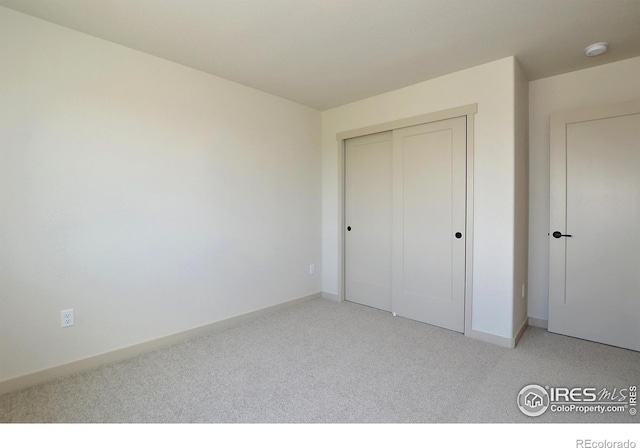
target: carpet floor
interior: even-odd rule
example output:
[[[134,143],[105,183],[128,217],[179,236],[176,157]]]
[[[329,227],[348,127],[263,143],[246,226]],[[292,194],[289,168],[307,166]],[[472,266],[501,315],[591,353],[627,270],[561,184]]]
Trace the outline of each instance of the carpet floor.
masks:
[[[289,307],[242,324],[125,361],[48,382],[0,396],[0,422],[120,422],[297,423],[359,423],[538,422],[613,423],[640,422],[640,416],[623,413],[585,414],[548,412],[538,417],[527,417],[517,408],[516,399],[521,387],[530,384],[557,387],[587,387],[627,389],[630,385],[640,385],[640,353],[549,333],[539,328],[528,328],[516,349],[506,349],[471,339],[454,332],[394,316],[388,313],[354,304],[318,299]]]

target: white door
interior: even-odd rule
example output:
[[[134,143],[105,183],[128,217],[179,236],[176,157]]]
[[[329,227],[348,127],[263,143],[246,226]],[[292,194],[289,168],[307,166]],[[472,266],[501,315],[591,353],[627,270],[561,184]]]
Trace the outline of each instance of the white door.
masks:
[[[392,283],[393,311],[398,315],[460,332],[464,332],[465,245],[464,238],[466,219],[466,117],[461,117],[402,129],[394,130],[393,149],[393,267]]]
[[[392,132],[386,132],[347,140],[345,160],[345,221],[347,225],[345,240],[345,299],[354,302],[391,312],[391,244],[392,144]]]
[[[640,101],[562,114],[551,118],[551,197],[549,331],[635,350],[640,349]]]

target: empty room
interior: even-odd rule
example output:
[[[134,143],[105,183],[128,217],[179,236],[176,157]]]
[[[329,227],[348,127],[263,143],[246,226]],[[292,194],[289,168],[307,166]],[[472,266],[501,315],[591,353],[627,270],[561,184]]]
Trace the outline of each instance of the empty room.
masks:
[[[636,394],[640,375],[640,2],[636,0],[94,0],[0,0],[0,423],[638,423]]]

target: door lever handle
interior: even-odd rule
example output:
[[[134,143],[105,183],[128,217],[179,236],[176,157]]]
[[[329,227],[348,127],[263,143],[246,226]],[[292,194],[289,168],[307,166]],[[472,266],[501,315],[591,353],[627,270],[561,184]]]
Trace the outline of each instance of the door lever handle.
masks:
[[[558,239],[562,237],[572,237],[572,235],[568,234],[562,234],[562,233],[558,231],[554,231],[552,235],[554,238]]]

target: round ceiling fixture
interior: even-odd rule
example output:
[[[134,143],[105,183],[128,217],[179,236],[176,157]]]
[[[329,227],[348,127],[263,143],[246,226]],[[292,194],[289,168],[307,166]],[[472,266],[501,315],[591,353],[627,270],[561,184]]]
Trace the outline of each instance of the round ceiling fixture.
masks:
[[[602,54],[606,52],[608,49],[608,43],[606,42],[599,42],[601,43],[597,43],[587,46],[584,51],[586,56],[591,57],[597,56]]]

